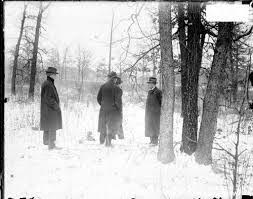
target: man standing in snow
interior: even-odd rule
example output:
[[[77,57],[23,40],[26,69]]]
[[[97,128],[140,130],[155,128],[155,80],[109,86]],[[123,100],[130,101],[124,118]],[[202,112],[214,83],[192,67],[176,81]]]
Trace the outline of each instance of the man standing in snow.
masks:
[[[119,115],[120,113],[120,109],[119,105],[116,100],[118,95],[117,90],[118,90],[116,86],[117,76],[116,72],[111,72],[108,76],[108,81],[100,87],[97,97],[97,102],[99,103],[100,107],[99,116],[98,127],[98,131],[100,134],[100,144],[104,144],[108,147],[112,146],[111,144],[111,140],[116,138],[116,135],[119,128],[120,123],[120,119]]]
[[[44,145],[48,145],[48,149],[50,150],[55,149],[60,149],[58,146],[57,148],[55,144],[56,138],[56,130],[61,129],[62,129],[62,117],[61,113],[59,97],[56,88],[54,84],[54,80],[56,76],[57,72],[57,69],[53,67],[49,67],[46,71],[47,78],[43,83],[41,89],[41,102],[40,123],[40,130],[44,130],[43,139],[43,143]]]
[[[124,139],[124,135],[122,123],[123,119],[123,112],[122,97],[123,93],[121,85],[122,83],[122,81],[120,77],[118,77],[116,83],[116,92],[114,93],[118,94],[116,96],[115,102],[116,100],[116,104],[119,109],[118,115],[120,122],[119,128],[117,132],[118,138],[120,139]]]
[[[150,137],[150,144],[154,146],[156,146],[158,143],[158,139],[160,128],[160,118],[161,108],[162,92],[156,87],[157,79],[154,77],[150,77],[148,83],[147,81],[149,89],[146,103],[145,116],[145,135],[146,137]]]

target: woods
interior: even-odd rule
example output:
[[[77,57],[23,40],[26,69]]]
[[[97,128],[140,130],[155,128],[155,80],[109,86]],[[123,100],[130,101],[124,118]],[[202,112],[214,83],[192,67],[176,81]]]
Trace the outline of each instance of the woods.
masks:
[[[167,177],[179,173],[192,167],[199,176],[204,177],[208,172],[222,179],[222,186],[229,198],[236,199],[243,191],[251,190],[252,156],[252,110],[249,105],[253,99],[253,93],[249,75],[253,71],[252,63],[253,43],[252,24],[244,21],[208,21],[207,7],[211,5],[204,2],[132,2],[119,4],[113,3],[98,8],[92,3],[81,2],[79,7],[73,3],[60,5],[56,2],[24,2],[15,8],[11,8],[19,11],[16,16],[7,15],[6,37],[5,64],[6,73],[5,84],[6,95],[11,99],[9,111],[14,113],[7,122],[16,127],[8,131],[18,131],[23,129],[38,129],[39,125],[37,108],[39,101],[41,84],[47,78],[45,72],[47,68],[54,67],[60,74],[54,78],[61,104],[63,127],[59,140],[68,146],[77,146],[81,143],[86,143],[81,147],[87,147],[88,153],[93,154],[97,162],[105,161],[93,151],[102,149],[83,140],[86,135],[94,136],[97,143],[97,124],[98,108],[96,96],[99,89],[108,79],[108,74],[114,71],[122,81],[118,86],[122,91],[122,118],[125,140],[121,141],[115,140],[115,146],[108,153],[119,151],[121,155],[114,160],[116,167],[119,162],[117,158],[122,157],[126,163],[133,161],[135,166],[153,163],[150,173],[158,176],[154,161],[166,164],[170,170]],[[154,80],[155,84],[162,92],[160,122],[160,130],[158,146],[147,145],[145,135],[145,120],[144,116],[148,93],[153,89],[147,85],[150,78]],[[169,184],[177,183],[177,178],[170,178],[166,190],[170,193]],[[213,182],[207,181],[197,183],[211,186]],[[199,174],[198,170],[205,170],[204,174]],[[152,97],[152,102],[156,103],[156,98]],[[165,172],[160,165],[160,173]],[[162,193],[165,188],[158,188]],[[159,176],[161,183],[163,174]],[[23,108],[24,112],[17,114]],[[138,174],[128,173],[133,176]],[[66,12],[67,7],[70,11]]]

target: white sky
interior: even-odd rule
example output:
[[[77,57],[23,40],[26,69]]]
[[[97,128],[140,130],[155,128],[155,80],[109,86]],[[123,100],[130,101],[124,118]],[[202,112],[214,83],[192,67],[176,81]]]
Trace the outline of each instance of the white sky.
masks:
[[[46,30],[43,34],[47,39],[42,42],[47,47],[57,47],[61,51],[67,46],[69,46],[76,51],[78,45],[88,50],[93,54],[93,58],[98,61],[104,58],[107,62],[108,59],[109,49],[110,30],[112,17],[112,10],[114,10],[114,25],[118,24],[120,20],[129,18],[135,11],[137,4],[139,9],[144,2],[133,3],[129,2],[71,2],[52,2],[48,10],[44,15],[44,22]],[[19,31],[24,2],[5,2],[5,43],[6,49],[8,49],[16,44]],[[132,21],[123,21],[115,30],[113,36],[113,41],[127,36],[125,30]],[[140,18],[140,22],[143,29],[150,28],[150,18],[145,14],[146,10],[142,8],[142,12]],[[117,46],[113,46],[112,56],[117,57],[121,51],[120,45]],[[137,31],[137,25],[132,29]],[[148,3],[154,5],[154,8],[158,7],[153,3]]]
[[[110,29],[112,17],[112,10],[114,10],[115,16],[114,26],[121,20],[129,18],[135,11],[136,7],[140,8],[144,3],[145,5],[141,12],[139,19],[140,24],[145,33],[150,35],[151,23],[150,17],[147,14],[147,7],[154,9],[157,9],[157,2],[148,3],[140,2],[87,2],[52,2],[48,10],[44,14],[44,26],[47,32],[43,31],[43,35],[46,39],[39,38],[41,42],[40,44],[49,49],[55,47],[59,49],[61,56],[63,53],[63,49],[68,46],[70,47],[73,55],[75,56],[78,45],[91,52],[94,64],[104,59],[106,65],[108,61],[109,49]],[[25,2],[5,2],[5,47],[7,51],[16,44],[19,32],[20,24],[24,3]],[[229,5],[223,6],[217,4],[216,6],[207,7],[207,16],[212,20],[219,21],[219,19],[233,16],[233,18],[240,19],[241,16],[245,21],[245,14],[247,15],[248,7],[235,6],[229,7]],[[127,36],[126,30],[132,20],[128,20],[121,23],[115,30],[113,36],[113,41]],[[113,45],[112,57],[119,58],[119,54],[123,51],[120,45]],[[141,36],[136,22],[132,29],[131,34],[137,36]],[[137,50],[136,45],[132,40],[131,45],[132,49]],[[230,11],[233,11],[233,15]]]

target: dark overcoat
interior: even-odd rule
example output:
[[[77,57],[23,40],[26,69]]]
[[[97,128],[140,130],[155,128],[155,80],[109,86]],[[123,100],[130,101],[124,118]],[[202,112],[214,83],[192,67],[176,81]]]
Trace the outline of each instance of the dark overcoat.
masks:
[[[113,80],[109,80],[109,81],[102,85],[99,90],[97,97],[97,100],[100,106],[99,116],[98,127],[98,132],[102,133],[103,134],[107,134],[106,124],[108,124],[108,135],[115,139],[115,135],[117,134],[119,127],[120,129],[120,124],[122,120],[120,116],[122,112],[122,101],[120,101],[122,94],[120,95],[118,87],[111,81]]]
[[[47,80],[43,82],[43,83],[41,87],[41,102],[40,121],[40,130],[48,131],[49,130],[56,131],[54,130],[62,129],[62,116],[60,106],[60,102],[58,94],[56,88],[54,84],[54,80],[52,78],[48,77],[47,76]]]
[[[120,123],[118,127],[119,129],[117,131],[118,137],[119,139],[123,139],[124,138],[123,125],[122,126],[123,118],[123,112],[122,97],[123,93],[122,89],[118,86],[116,86],[116,97],[115,101],[117,108],[118,106],[119,111],[118,115],[119,119],[119,123]]]
[[[153,90],[149,90],[146,103],[145,114],[145,136],[148,137],[156,137],[159,135],[160,127],[160,116],[161,110],[162,92],[156,86]]]

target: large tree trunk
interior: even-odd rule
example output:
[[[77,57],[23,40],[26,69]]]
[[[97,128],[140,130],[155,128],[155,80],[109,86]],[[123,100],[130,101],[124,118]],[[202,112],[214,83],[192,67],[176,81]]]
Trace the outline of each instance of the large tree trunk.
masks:
[[[168,163],[173,161],[175,157],[173,147],[173,117],[174,111],[175,89],[175,80],[173,63],[172,40],[172,36],[171,13],[171,3],[167,2],[159,2],[159,29],[160,35],[161,55],[161,59],[162,89],[162,107],[161,112],[160,131],[160,135],[159,148],[157,157],[160,162],[164,163]]]
[[[33,50],[33,54],[31,68],[30,82],[29,93],[29,97],[30,99],[34,99],[34,89],[35,85],[36,71],[37,67],[36,69],[37,60],[38,48],[40,33],[41,22],[43,10],[42,9],[42,3],[41,3],[38,15],[37,17],[37,21],[35,33],[35,37]]]
[[[197,145],[198,116],[198,87],[199,73],[201,65],[202,51],[202,46],[203,36],[201,36],[202,29],[201,18],[201,12],[200,3],[190,3],[188,6],[188,32],[187,39],[188,37],[187,46],[187,61],[186,59],[187,67],[187,82],[186,89],[187,95],[185,101],[185,109],[183,115],[183,123],[182,142],[181,151],[185,152],[186,154],[190,155],[195,152]]]
[[[16,72],[18,63],[19,51],[21,41],[23,33],[24,26],[26,15],[26,11],[27,5],[24,6],[23,14],[21,22],[20,35],[19,33],[18,43],[17,41],[14,57],[14,61],[12,75],[11,87],[11,91],[12,95],[16,95]]]
[[[232,83],[231,87],[232,101],[233,104],[236,104],[237,99],[238,83],[238,76],[239,60],[239,54],[238,50],[239,46],[236,46],[236,47],[235,51],[236,49],[235,62],[235,66],[233,65],[229,66],[231,67],[232,77]]]
[[[178,6],[178,17],[179,35],[180,54],[181,63],[180,68],[181,66],[181,100],[182,98],[181,107],[181,115],[183,118],[186,113],[185,109],[186,105],[186,100],[188,97],[186,88],[187,86],[187,63],[186,61],[187,57],[187,49],[185,23],[185,14],[184,5],[183,3],[179,3]]]
[[[218,32],[218,36],[215,49],[214,54],[213,60],[211,68],[211,74],[210,74],[206,92],[204,99],[202,119],[201,122],[198,142],[198,146],[195,154],[195,158],[198,163],[207,165],[212,163],[212,148],[214,137],[216,131],[217,125],[217,120],[219,104],[219,98],[224,79],[226,79],[223,76],[225,67],[227,62],[227,57],[232,45],[232,37],[233,23],[229,22],[223,23],[222,22],[218,24],[219,29]]]

